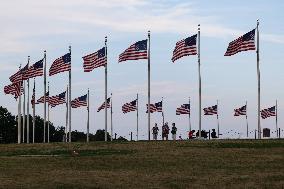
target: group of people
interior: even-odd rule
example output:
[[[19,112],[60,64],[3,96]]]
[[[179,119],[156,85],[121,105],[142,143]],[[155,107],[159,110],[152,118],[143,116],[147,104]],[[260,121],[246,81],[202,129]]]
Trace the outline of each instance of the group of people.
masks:
[[[162,140],[168,140],[168,137],[170,129],[167,122],[162,126]],[[158,127],[156,122],[155,125],[152,129],[153,136],[153,140],[157,140],[159,128]],[[172,127],[171,132],[172,136],[172,140],[176,140],[176,136],[177,128],[175,125],[175,123],[172,123]]]
[[[168,137],[170,129],[167,121],[162,127],[162,140],[168,140]],[[152,128],[153,140],[157,140],[158,136],[159,129],[157,123],[154,124],[156,125]],[[172,123],[172,127],[171,132],[172,136],[172,140],[176,140],[177,126],[176,128],[175,123]],[[193,139],[199,135],[199,131],[196,132],[196,136],[195,134],[194,136],[195,130],[190,130],[188,134],[188,139]],[[209,133],[204,130],[202,130],[201,133],[201,137],[205,138],[206,140],[208,134]],[[215,129],[212,129],[211,136],[211,138],[218,138],[216,134],[216,133]],[[182,140],[181,136],[179,136],[179,140]]]

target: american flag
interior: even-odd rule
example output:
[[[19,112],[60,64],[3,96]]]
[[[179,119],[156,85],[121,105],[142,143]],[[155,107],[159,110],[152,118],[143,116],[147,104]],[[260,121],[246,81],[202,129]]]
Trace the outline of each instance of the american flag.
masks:
[[[234,112],[234,116],[246,115],[247,111],[245,110],[247,109],[246,105],[242,106],[241,108],[235,109],[234,110],[235,114]]]
[[[105,102],[98,108],[97,112],[100,112],[100,110],[105,109]],[[110,105],[110,98],[108,98],[107,101],[107,108],[108,108],[112,107]]]
[[[28,68],[29,66],[29,64],[27,64],[27,65],[18,71],[9,78],[12,83],[16,83],[24,81],[23,80],[23,75]]]
[[[106,49],[104,46],[103,48],[94,53],[84,56],[83,59],[84,63],[83,64],[84,72],[90,72],[95,68],[97,68],[101,66],[105,66],[107,64]]]
[[[162,105],[162,101],[154,104],[150,104],[150,113],[159,112],[163,112]],[[146,109],[147,107],[146,113],[148,113],[148,104],[146,104]]]
[[[177,42],[174,50],[173,53],[172,61],[174,62],[180,58],[184,56],[192,55],[196,55],[197,54],[197,50],[196,45],[197,34],[192,36]]]
[[[44,59],[43,59],[39,61],[34,64],[27,69],[23,75],[23,80],[25,80],[35,77],[44,75],[43,74],[43,63]]]
[[[37,100],[35,104],[45,103],[44,102],[44,96],[41,97]],[[49,100],[49,92],[46,92],[46,96],[45,94],[46,98],[46,102],[50,101]]]
[[[182,104],[180,108],[179,106],[176,110],[176,115],[186,114],[190,114],[190,104],[183,104],[183,106]]]
[[[265,119],[272,116],[276,116],[276,108],[274,105],[273,107],[261,110],[261,115],[262,119]]]
[[[129,103],[125,103],[122,107],[122,111],[124,114],[132,111],[136,111],[137,109],[137,100],[135,100]]]
[[[247,33],[235,40],[229,43],[229,45],[226,52],[224,56],[230,56],[238,53],[238,52],[251,50],[255,50],[255,29],[253,29],[253,30]]]
[[[87,101],[87,94],[80,97],[76,98],[75,99],[71,101],[71,107],[73,108],[77,108],[83,106],[88,106]]]
[[[66,103],[66,91],[61,93],[60,94],[55,96],[49,97],[49,105],[51,105],[51,107],[54,107],[58,105]]]
[[[22,86],[22,82],[17,82],[19,83],[13,83],[4,87],[4,93],[6,94],[10,94],[15,96],[15,98],[16,98],[21,95],[22,90],[23,90]]]
[[[212,115],[217,114],[218,116],[218,109],[217,105],[214,105],[214,106],[202,109],[204,110],[204,115]]]
[[[57,74],[61,72],[70,71],[71,69],[71,53],[68,53],[63,56],[55,60],[52,64],[49,71],[49,76],[51,76]]]
[[[141,40],[143,41],[139,41],[132,45],[128,48],[122,53],[119,56],[119,60],[118,62],[126,61],[127,60],[131,60],[146,59],[148,58],[147,53],[147,40]]]

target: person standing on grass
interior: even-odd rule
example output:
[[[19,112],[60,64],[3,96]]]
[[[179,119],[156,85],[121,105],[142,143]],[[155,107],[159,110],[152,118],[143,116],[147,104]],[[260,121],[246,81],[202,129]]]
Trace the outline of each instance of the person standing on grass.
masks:
[[[172,127],[171,131],[172,135],[172,140],[174,140],[175,142],[176,138],[176,133],[177,129],[174,122],[173,124],[172,122]]]
[[[162,139],[163,141],[165,137],[166,140],[168,140],[169,128],[168,124],[166,121],[165,125],[162,126]]]
[[[158,133],[159,129],[157,125],[157,123],[155,123],[155,125],[152,129],[153,136],[153,140],[157,140]]]

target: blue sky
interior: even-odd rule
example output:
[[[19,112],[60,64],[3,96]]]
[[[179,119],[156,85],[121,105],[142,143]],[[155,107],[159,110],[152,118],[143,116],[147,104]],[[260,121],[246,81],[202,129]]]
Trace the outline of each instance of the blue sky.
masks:
[[[283,69],[284,34],[283,15],[284,3],[276,0],[228,1],[223,0],[215,1],[206,0],[200,1],[163,0],[159,1],[137,0],[110,0],[106,1],[90,0],[79,1],[73,0],[50,1],[22,0],[1,1],[0,16],[2,26],[0,32],[0,75],[1,79],[0,86],[2,90],[9,82],[8,77],[15,72],[20,64],[25,64],[30,54],[32,64],[43,57],[43,51],[47,49],[47,65],[48,69],[54,60],[68,51],[68,46],[72,44],[72,98],[86,94],[88,87],[91,93],[91,113],[90,126],[91,132],[104,128],[104,112],[96,113],[98,107],[104,99],[104,71],[102,67],[90,73],[84,73],[82,66],[83,62],[81,57],[97,50],[104,45],[104,37],[108,35],[109,91],[113,93],[114,112],[113,117],[114,131],[123,136],[129,137],[129,132],[136,130],[136,116],[135,112],[123,115],[121,111],[121,105],[136,98],[136,93],[140,93],[140,138],[146,138],[147,126],[147,116],[145,112],[145,105],[147,101],[147,64],[145,60],[127,62],[118,64],[118,57],[131,43],[147,38],[147,31],[151,29],[151,48],[152,78],[151,87],[153,104],[164,97],[165,120],[171,123],[176,122],[178,129],[178,133],[185,137],[188,126],[188,120],[186,116],[175,116],[175,109],[181,104],[187,102],[190,95],[192,103],[192,127],[197,129],[198,123],[198,77],[197,56],[191,56],[183,58],[175,63],[171,63],[172,52],[176,42],[197,32],[197,25],[201,23],[201,63],[203,99],[202,108],[213,105],[219,100],[220,129],[225,137],[239,137],[231,134],[231,130],[245,134],[245,117],[233,118],[233,109],[241,106],[248,100],[248,116],[250,131],[254,130],[257,126],[257,94],[256,55],[254,51],[240,53],[231,57],[223,56],[230,41],[256,27],[256,20],[260,18],[260,58],[261,80],[261,108],[274,106],[276,98],[279,102],[279,126],[283,125],[284,102],[283,82],[284,78]],[[58,94],[64,90],[68,82],[68,76],[66,72],[49,78],[51,95]],[[72,110],[72,129],[86,131],[86,110],[84,108]],[[61,105],[51,110],[50,119],[56,125],[65,125],[65,106]],[[15,114],[17,113],[17,105],[14,99],[1,90],[0,103]],[[202,124],[204,129],[217,128],[216,116],[202,116]],[[43,78],[36,78],[37,98],[43,95]],[[261,121],[262,127],[275,128],[275,118]],[[160,125],[162,120],[161,114],[156,113],[152,115],[152,125],[156,122]],[[43,116],[43,106],[38,104],[36,114]]]

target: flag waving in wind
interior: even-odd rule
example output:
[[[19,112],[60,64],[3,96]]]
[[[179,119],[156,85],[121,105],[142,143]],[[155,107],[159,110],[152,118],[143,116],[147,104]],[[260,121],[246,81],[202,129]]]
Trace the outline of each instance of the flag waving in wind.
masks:
[[[159,112],[163,112],[162,105],[162,101],[159,102],[154,104],[150,104],[150,113]],[[148,113],[148,104],[146,104],[147,109],[146,113]]]
[[[23,90],[22,86],[22,82],[17,82],[19,83],[13,83],[9,85],[4,87],[4,93],[6,94],[10,94],[15,96],[15,98],[16,98],[21,95],[22,90]]]
[[[247,109],[246,105],[242,106],[241,108],[235,109],[234,110],[235,113],[234,116],[246,115],[247,111],[245,110]]]
[[[84,63],[83,64],[84,72],[90,72],[94,69],[99,67],[104,66],[107,64],[106,49],[104,46],[103,48],[94,53],[84,56],[83,59]]]
[[[43,74],[43,63],[44,59],[43,59],[39,61],[34,64],[27,69],[23,75],[23,79],[25,80],[35,77],[44,75]]]
[[[215,105],[214,106],[202,109],[204,110],[204,115],[213,115],[218,114],[218,107],[219,106]]]
[[[97,112],[100,112],[100,110],[105,109],[105,102],[98,108]],[[110,108],[110,98],[108,98],[107,101],[107,108]]]
[[[139,41],[132,45],[128,48],[122,53],[119,56],[119,61],[117,62],[121,62],[129,60],[133,60],[146,59],[148,58],[147,53],[147,40],[141,40],[143,41]]]
[[[29,66],[29,64],[27,64],[27,65],[11,76],[9,77],[11,78],[9,78],[12,83],[16,83],[24,81],[23,80],[23,76],[28,68]]]
[[[196,55],[197,53],[197,49],[196,44],[197,34],[192,36],[177,42],[174,50],[173,53],[172,61],[174,62],[180,58],[184,56],[192,55]]]
[[[176,115],[186,114],[190,114],[190,104],[183,104],[183,106],[182,104],[180,108],[179,106],[176,110]]]
[[[137,109],[137,100],[135,100],[129,103],[125,103],[122,107],[122,111],[124,114],[132,111],[136,111]]]
[[[50,107],[54,107],[58,105],[66,103],[66,91],[61,93],[60,94],[55,96],[49,97],[49,104],[52,106]]]
[[[63,56],[55,60],[52,64],[49,70],[49,76],[50,76],[63,72],[72,70],[71,69],[71,53],[68,53]]]
[[[255,50],[255,29],[253,29],[253,30],[247,33],[235,40],[229,43],[229,45],[226,52],[224,56],[231,56],[238,53],[242,51]]]
[[[276,116],[276,108],[274,105],[273,107],[261,110],[261,115],[262,119],[265,119],[272,116]]]
[[[80,97],[76,98],[75,99],[71,101],[71,107],[73,108],[77,108],[83,106],[87,106],[88,105],[87,102],[87,94]]]

